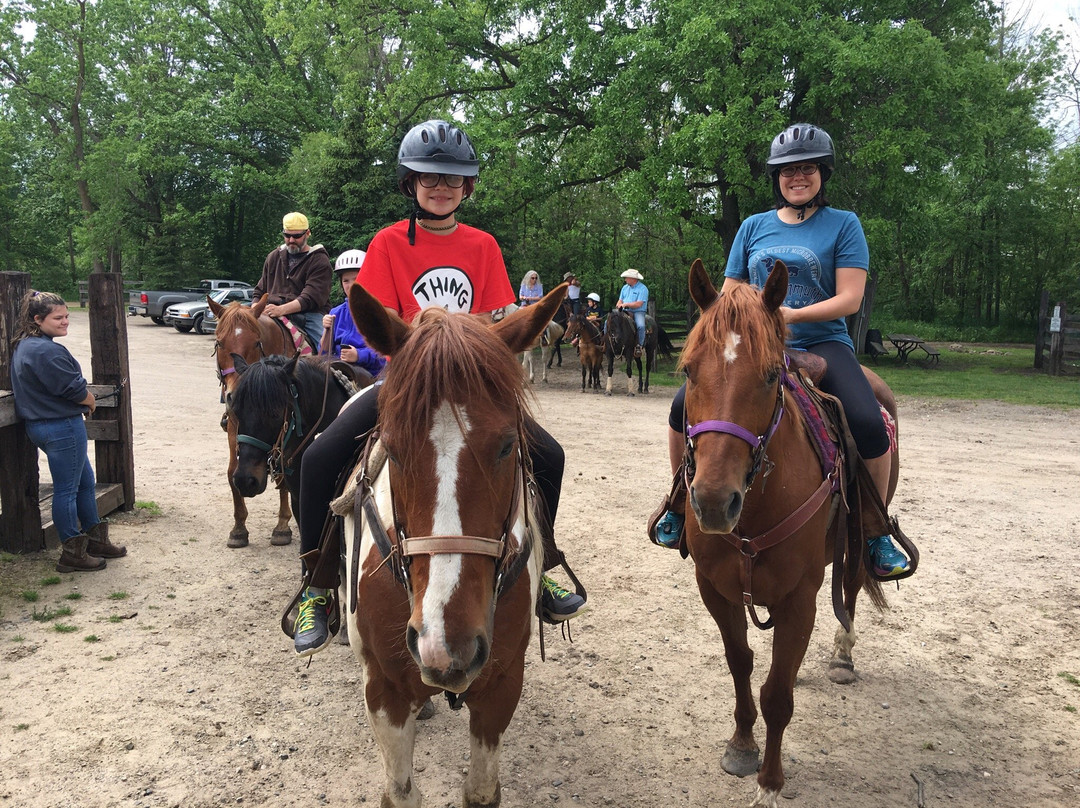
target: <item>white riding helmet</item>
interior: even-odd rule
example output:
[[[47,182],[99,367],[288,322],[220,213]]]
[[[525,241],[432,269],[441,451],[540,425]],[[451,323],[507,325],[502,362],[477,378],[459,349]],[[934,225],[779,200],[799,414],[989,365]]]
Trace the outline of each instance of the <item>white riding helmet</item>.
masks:
[[[587,295],[587,299],[591,300],[599,304],[600,302],[600,296],[594,292]]]
[[[359,269],[364,261],[366,255],[365,251],[357,249],[353,249],[343,252],[336,260],[334,270],[335,274],[348,270]]]

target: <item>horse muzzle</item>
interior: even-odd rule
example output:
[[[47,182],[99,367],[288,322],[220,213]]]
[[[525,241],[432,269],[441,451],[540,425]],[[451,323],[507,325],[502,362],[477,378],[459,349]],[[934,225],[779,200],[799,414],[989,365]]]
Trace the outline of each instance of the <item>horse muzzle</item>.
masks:
[[[266,490],[268,478],[265,468],[256,471],[248,470],[238,467],[233,476],[233,483],[236,489],[243,497],[248,498],[261,494]]]
[[[490,640],[482,633],[475,634],[469,641],[452,644],[442,637],[436,637],[433,632],[422,635],[409,625],[406,632],[406,644],[419,669],[423,682],[429,686],[460,694],[467,690],[485,665],[490,655]]]
[[[711,491],[706,487],[691,484],[689,488],[689,502],[702,532],[716,534],[726,534],[734,531],[739,521],[744,501],[743,491],[737,489],[725,488]]]

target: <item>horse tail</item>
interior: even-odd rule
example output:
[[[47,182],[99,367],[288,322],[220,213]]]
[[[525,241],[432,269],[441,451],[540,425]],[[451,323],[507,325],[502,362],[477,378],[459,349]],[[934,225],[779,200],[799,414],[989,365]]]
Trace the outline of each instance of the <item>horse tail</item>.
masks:
[[[675,352],[675,347],[666,331],[657,323],[657,346],[659,353],[667,359],[671,358]]]

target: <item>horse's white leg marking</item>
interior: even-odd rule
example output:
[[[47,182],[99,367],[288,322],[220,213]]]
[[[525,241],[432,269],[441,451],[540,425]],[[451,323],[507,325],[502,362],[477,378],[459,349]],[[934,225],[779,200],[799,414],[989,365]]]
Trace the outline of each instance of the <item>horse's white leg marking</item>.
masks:
[[[763,789],[759,785],[753,802],[749,808],[777,808],[778,804],[777,799],[781,792]]]
[[[434,413],[429,439],[435,449],[437,490],[432,531],[434,535],[462,535],[462,529],[457,490],[459,457],[465,448],[465,435],[459,425],[452,406],[444,401]],[[461,554],[439,554],[431,557],[429,564],[429,579],[422,604],[423,624],[418,641],[419,655],[426,666],[445,671],[451,660],[446,648],[444,613],[450,598],[460,579],[462,564]],[[467,416],[462,412],[462,422],[466,432],[470,427]]]
[[[741,342],[741,337],[738,333],[730,332],[726,337],[724,347],[723,355],[726,362],[730,364],[735,362],[738,357],[738,347]]]
[[[416,720],[411,715],[402,728],[392,725],[383,711],[373,712],[369,709],[367,713],[369,722],[380,749],[386,778],[385,797],[389,800],[388,804],[394,808],[421,808],[421,793],[412,779]]]
[[[474,736],[470,736],[470,762],[464,786],[464,793],[468,804],[489,805],[494,803],[498,784],[501,740],[493,746],[488,746]]]

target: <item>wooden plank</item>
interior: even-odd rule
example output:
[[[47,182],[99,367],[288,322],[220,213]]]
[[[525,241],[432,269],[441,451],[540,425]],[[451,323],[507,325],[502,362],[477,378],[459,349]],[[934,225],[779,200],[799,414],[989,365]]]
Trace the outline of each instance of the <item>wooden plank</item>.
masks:
[[[15,425],[18,421],[15,411],[13,394],[9,391],[0,391],[0,428]]]
[[[118,421],[114,420],[109,421],[103,420],[94,420],[85,422],[87,437],[90,440],[106,442],[115,442],[120,440],[120,426]]]
[[[0,390],[0,428],[22,423],[15,413],[13,394],[8,390]],[[98,398],[104,399],[103,403],[99,404],[98,409],[101,410],[114,408],[118,407],[119,396],[114,396],[115,387],[111,385],[88,385],[88,390]]]
[[[99,517],[103,518],[113,512],[122,508],[124,503],[123,485],[116,483],[97,483],[95,490]],[[59,538],[54,524],[51,517],[52,495],[52,485],[42,485],[41,490],[40,510],[42,515],[42,528],[43,546],[37,549],[41,550],[46,548],[55,549],[59,547]]]

